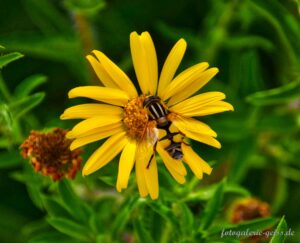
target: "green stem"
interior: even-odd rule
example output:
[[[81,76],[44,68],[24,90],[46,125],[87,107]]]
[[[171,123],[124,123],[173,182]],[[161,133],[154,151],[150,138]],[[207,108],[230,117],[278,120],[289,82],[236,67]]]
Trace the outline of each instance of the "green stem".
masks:
[[[9,91],[6,85],[1,73],[0,74],[0,91],[3,96],[6,100],[6,101],[10,101],[11,100],[11,96]]]
[[[211,38],[209,46],[205,49],[207,50],[204,56],[205,56],[207,60],[211,61],[214,59],[220,48],[223,44],[224,43],[228,33],[228,28],[235,12],[234,9],[235,9],[238,2],[239,1],[233,1],[229,2],[224,10],[223,14],[219,18],[217,26],[210,32]],[[204,52],[203,51],[203,47],[201,45],[201,48],[197,51],[200,53]]]
[[[277,19],[273,17],[270,13],[263,8],[258,5],[252,1],[248,1],[249,5],[254,11],[255,12],[269,22],[272,27],[273,25],[274,30],[276,31],[280,41],[284,49],[285,49],[286,55],[291,65],[297,65],[297,59],[292,47],[289,41],[286,36],[284,31]]]
[[[160,243],[166,243],[170,242],[170,238],[169,240],[171,231],[171,225],[168,223],[166,223],[165,229],[163,231],[162,235],[160,239]]]

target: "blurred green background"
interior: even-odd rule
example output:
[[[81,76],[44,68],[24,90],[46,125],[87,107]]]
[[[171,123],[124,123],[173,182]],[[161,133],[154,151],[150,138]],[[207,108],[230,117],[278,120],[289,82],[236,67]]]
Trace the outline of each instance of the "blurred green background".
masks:
[[[235,198],[252,195],[270,204],[272,215],[278,219],[284,215],[289,228],[295,231],[295,236],[286,238],[286,242],[300,242],[299,182],[300,178],[300,16],[299,0],[221,0],[209,1],[181,0],[175,1],[117,0],[0,0],[0,34],[1,56],[9,55],[7,63],[1,58],[0,89],[0,192],[0,242],[53,242],[58,239],[62,242],[112,242],[129,242],[135,238],[137,242],[200,242],[225,242],[224,239],[210,239],[212,232],[206,234],[199,230],[199,216],[206,206],[216,201],[210,224],[226,223],[227,209]],[[195,143],[194,147],[201,156],[214,166],[213,174],[198,184],[190,174],[188,180],[193,182],[182,187],[171,180],[160,167],[160,199],[157,203],[149,202],[140,202],[138,209],[134,209],[136,189],[115,197],[115,191],[110,185],[116,180],[111,176],[118,165],[111,165],[87,179],[78,178],[72,185],[80,202],[90,206],[86,211],[99,216],[90,218],[93,237],[86,239],[79,234],[72,241],[72,233],[66,232],[47,218],[64,211],[58,202],[65,202],[67,196],[61,194],[69,184],[58,184],[34,174],[29,164],[20,157],[18,148],[31,129],[40,130],[56,127],[71,128],[75,121],[63,122],[58,119],[64,109],[80,101],[68,101],[67,90],[80,85],[94,85],[98,82],[84,57],[95,48],[104,52],[135,80],[129,49],[129,34],[133,31],[149,31],[155,43],[160,68],[173,45],[180,37],[188,41],[188,49],[179,70],[204,60],[220,69],[219,74],[202,91],[219,90],[227,94],[227,99],[235,108],[235,112],[211,116],[204,119],[218,134],[222,147],[220,151]],[[154,229],[151,217],[160,222],[161,226],[171,224],[168,231],[177,230],[172,221],[167,221],[175,215],[186,225],[185,233],[162,233],[162,229]],[[226,176],[226,187],[222,186],[223,200],[215,199]],[[112,193],[114,196],[95,197],[93,191]],[[86,147],[84,159],[100,144]],[[117,215],[122,214],[122,207],[127,210],[118,222],[111,223]],[[82,187],[90,190],[91,197],[82,196]],[[184,218],[176,214],[178,205],[182,207]],[[67,206],[68,214],[77,214]],[[149,234],[152,239],[140,237]],[[106,238],[110,231],[114,234]],[[114,205],[110,212],[110,205]]]

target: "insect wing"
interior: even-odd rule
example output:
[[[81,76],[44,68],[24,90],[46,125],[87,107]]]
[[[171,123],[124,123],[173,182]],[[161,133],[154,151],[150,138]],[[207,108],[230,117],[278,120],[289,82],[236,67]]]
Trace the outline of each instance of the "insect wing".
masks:
[[[144,136],[138,144],[137,149],[137,154],[138,158],[144,160],[142,161],[146,161],[149,160],[154,152],[156,144],[158,140],[158,129],[156,128],[147,128]]]

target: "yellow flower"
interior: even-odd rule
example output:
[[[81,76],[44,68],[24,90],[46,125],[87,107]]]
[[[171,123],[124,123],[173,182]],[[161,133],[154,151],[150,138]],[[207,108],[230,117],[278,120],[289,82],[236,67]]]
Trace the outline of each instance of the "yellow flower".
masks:
[[[76,87],[69,92],[69,98],[84,97],[100,101],[101,103],[79,105],[66,109],[60,119],[86,119],[76,125],[68,134],[68,138],[75,139],[71,145],[72,150],[89,143],[103,139],[108,138],[90,157],[83,168],[83,175],[89,175],[107,164],[120,153],[119,169],[116,187],[118,191],[127,188],[129,176],[134,165],[139,193],[143,198],[149,194],[152,199],[156,199],[159,193],[157,163],[154,155],[157,151],[170,173],[177,182],[184,183],[186,172],[183,161],[187,164],[199,179],[203,178],[203,173],[210,174],[212,170],[210,166],[192,150],[187,141],[186,137],[218,148],[222,147],[215,138],[217,135],[209,126],[198,120],[191,118],[195,116],[204,116],[234,109],[231,105],[223,101],[225,95],[220,92],[208,92],[196,95],[190,98],[195,93],[217,74],[218,68],[209,68],[208,63],[199,63],[185,70],[174,78],[177,69],[182,59],[186,49],[186,42],[182,38],[177,42],[167,57],[159,77],[156,53],[152,39],[148,32],[144,32],[140,35],[133,31],[130,36],[130,47],[134,68],[141,91],[140,96],[131,81],[125,73],[103,53],[95,50],[87,58],[104,87],[94,86]],[[154,99],[163,113],[167,113],[160,119],[156,119],[151,112],[145,103]],[[162,125],[161,121],[169,125]]]

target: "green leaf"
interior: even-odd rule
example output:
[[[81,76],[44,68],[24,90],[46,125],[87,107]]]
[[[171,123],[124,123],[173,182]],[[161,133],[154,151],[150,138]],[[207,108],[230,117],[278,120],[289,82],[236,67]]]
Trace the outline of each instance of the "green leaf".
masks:
[[[70,214],[71,215],[75,218],[83,222],[87,222],[88,220],[88,215],[86,215],[80,200],[79,198],[74,192],[69,182],[65,179],[59,182],[58,188],[60,195],[62,199],[63,205]]]
[[[80,53],[80,43],[75,39],[69,36],[58,35],[54,35],[46,37],[39,35],[27,35],[21,34],[15,34],[10,36],[0,37],[1,42],[5,43],[7,50],[19,50],[32,56],[42,57],[50,60],[59,61],[63,61],[70,62],[75,57],[79,57]],[[78,61],[77,59],[72,61]]]
[[[247,197],[249,197],[251,194],[247,189],[237,184],[231,183],[226,183],[224,190],[224,193],[233,193]]]
[[[178,220],[175,215],[173,211],[168,207],[163,204],[156,201],[151,202],[147,203],[154,211],[160,215],[168,222],[169,222],[176,227],[179,227],[179,223]]]
[[[249,35],[245,36],[233,36],[230,38],[225,40],[224,43],[225,47],[231,49],[236,49],[251,48],[252,50],[255,48],[260,48],[265,50],[266,51],[273,51],[275,47],[273,43],[269,40],[263,37],[254,35]]]
[[[0,153],[0,169],[8,168],[12,168],[17,166],[20,165],[22,160],[19,151],[14,151],[16,150],[12,151],[4,152]]]
[[[300,97],[300,82],[299,77],[298,79],[285,85],[272,89],[264,91],[257,92],[248,96],[246,99],[248,102],[254,105],[260,106],[269,105],[280,104],[288,102],[292,100]]]
[[[285,240],[287,232],[287,224],[284,218],[284,216],[283,216],[280,221],[275,231],[274,230],[274,234],[270,241],[270,243],[283,243]]]
[[[72,11],[88,15],[92,15],[96,14],[105,7],[105,1],[103,0],[88,0],[90,1],[82,0],[65,0],[64,3],[66,7]]]
[[[46,76],[40,74],[36,74],[27,78],[20,83],[16,88],[14,94],[15,97],[18,98],[24,97],[28,95],[36,88],[42,84],[46,82],[47,78]]]
[[[42,209],[43,207],[43,201],[42,201],[40,189],[38,187],[34,185],[27,185],[27,187],[28,193],[31,199],[35,206],[36,205],[38,208]]]
[[[8,105],[4,103],[0,103],[0,132],[5,132],[12,129],[12,123],[13,123],[10,110],[9,109]]]
[[[0,36],[0,41],[6,45],[7,50],[17,50],[22,52],[29,56],[41,58],[58,62],[64,62],[68,66],[70,71],[75,75],[76,75],[78,80],[82,80],[86,81],[89,76],[88,70],[88,66],[82,57],[82,49],[80,41],[76,38],[69,35],[59,35],[43,36],[39,34],[34,34],[15,33],[13,34],[4,36]]]
[[[115,186],[116,182],[116,178],[113,176],[99,176],[101,177],[97,177],[106,184],[110,186]]]
[[[148,231],[144,228],[142,223],[138,220],[135,220],[133,223],[134,227],[134,231],[138,238],[139,242],[148,243],[154,243],[154,241]]]
[[[111,230],[113,236],[117,236],[122,230],[126,224],[130,217],[130,215],[133,209],[136,208],[139,202],[139,201],[137,196],[133,196],[135,197],[130,198],[124,202],[122,206],[120,207],[121,209],[114,221],[112,227],[112,232]]]
[[[0,69],[1,69],[6,65],[10,63],[23,57],[24,55],[18,52],[15,52],[11,53],[0,56]]]
[[[212,198],[209,200],[201,216],[200,221],[199,231],[202,231],[207,229],[212,223],[214,219],[217,215],[219,211],[222,204],[223,197],[225,184],[225,180],[221,181],[223,182],[220,182],[215,191]]]
[[[9,105],[9,108],[11,111],[14,119],[17,119],[21,117],[31,110],[32,109],[41,103],[45,96],[45,93],[41,92],[37,93],[36,93],[30,96],[20,98],[13,102]]]
[[[181,227],[180,228],[185,236],[187,237],[191,237],[191,234],[193,234],[194,228],[194,219],[193,214],[189,207],[184,203],[179,203],[178,205],[180,209],[180,214],[179,219],[180,217],[180,223]]]
[[[278,222],[278,219],[274,218],[261,218],[259,219],[252,220],[250,221],[246,221],[242,223],[235,225],[230,224],[218,227],[216,231],[216,227],[210,231],[209,234],[215,234],[216,237],[221,237],[225,239],[227,239],[248,238],[252,232],[261,232],[265,230],[269,229]],[[236,234],[240,234],[239,236]]]
[[[200,188],[196,191],[192,193],[190,193],[186,199],[183,201],[204,201],[208,200],[212,198],[215,192],[218,185],[219,184],[213,184],[202,188]],[[235,193],[244,196],[249,196],[251,195],[249,191],[246,189],[242,187],[237,184],[233,183],[226,183],[225,187],[224,188],[224,193]]]
[[[62,218],[58,218],[54,217],[56,218],[48,218],[47,220],[49,224],[60,232],[67,235],[82,241],[89,241],[91,237],[89,229],[68,219]]]
[[[54,199],[55,198],[48,197],[44,196],[46,197],[42,197],[44,206],[45,207],[48,214],[52,217],[63,217],[67,218],[71,216],[70,215],[60,202]]]
[[[59,242],[68,243],[74,243],[74,239],[73,239],[58,232],[44,232],[39,234],[38,234],[29,240],[28,243],[55,243]]]
[[[239,183],[244,177],[250,165],[248,162],[255,148],[255,145],[256,141],[251,137],[247,137],[247,140],[246,138],[238,144],[237,143],[236,148],[233,152],[233,158],[232,158],[230,171],[228,177],[228,181],[232,183]]]
[[[46,35],[50,36],[57,33],[67,33],[71,31],[71,27],[69,23],[67,18],[61,13],[55,5],[53,1],[43,0],[36,1],[34,0],[26,0],[23,4],[25,8],[28,13],[28,17],[30,17],[32,21],[40,30],[42,32]]]

